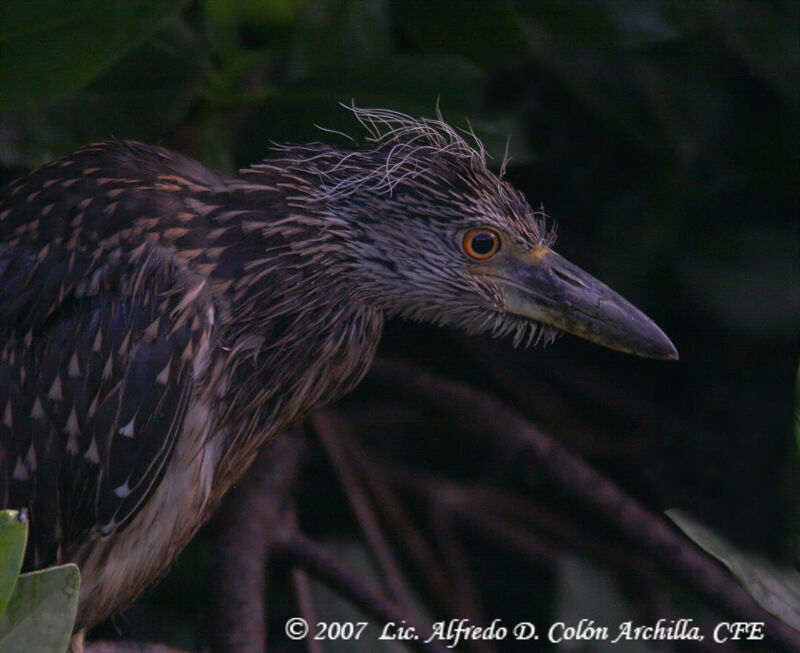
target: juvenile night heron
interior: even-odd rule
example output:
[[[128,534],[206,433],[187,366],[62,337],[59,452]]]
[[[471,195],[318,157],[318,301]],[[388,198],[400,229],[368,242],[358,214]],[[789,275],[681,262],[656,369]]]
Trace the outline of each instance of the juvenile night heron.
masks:
[[[17,180],[0,194],[0,505],[31,510],[31,534],[26,565],[33,568],[74,560],[83,573],[77,633],[110,615],[158,579],[265,444],[311,410],[351,390],[367,371],[379,340],[384,317],[393,315],[511,338],[518,343],[552,339],[557,328],[616,349],[654,358],[677,358],[675,347],[653,322],[623,298],[552,250],[553,234],[520,193],[488,170],[481,146],[473,146],[439,119],[416,120],[390,111],[352,109],[371,135],[363,147],[343,148],[317,144],[275,147],[271,157],[231,179],[175,152],[134,142],[112,141],[90,144]]]

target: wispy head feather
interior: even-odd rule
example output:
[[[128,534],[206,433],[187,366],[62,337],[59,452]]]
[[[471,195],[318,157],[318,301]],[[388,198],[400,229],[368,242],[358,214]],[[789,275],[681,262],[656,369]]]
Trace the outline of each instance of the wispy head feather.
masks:
[[[555,232],[542,209],[534,210],[519,191],[488,168],[486,150],[472,129],[458,130],[445,122],[438,107],[434,118],[416,118],[388,109],[366,109],[352,105],[346,106],[366,133],[359,139],[345,135],[351,144],[343,147],[319,143],[274,146],[272,157],[241,172],[252,194],[286,192],[284,200],[294,212],[289,219],[297,229],[302,224],[310,225],[309,236],[316,240],[306,251],[335,251],[349,278],[356,280],[358,296],[389,314],[436,324],[457,326],[471,333],[489,333],[510,338],[518,346],[553,340],[555,330],[507,311],[505,294],[497,281],[471,272],[474,263],[458,246],[466,229],[491,228],[500,233],[521,252],[552,245]],[[284,223],[273,223],[269,229],[285,229]],[[285,242],[276,233],[275,243]]]
[[[304,151],[307,156],[300,156],[298,162],[305,164],[317,163],[323,176],[323,194],[327,200],[341,199],[360,190],[369,190],[376,193],[391,195],[398,184],[426,173],[431,156],[451,156],[477,168],[486,168],[487,155],[484,145],[472,130],[457,130],[445,122],[437,105],[436,118],[415,118],[403,113],[386,109],[370,109],[341,104],[345,109],[350,110],[367,133],[362,142],[354,137],[335,130],[319,127],[324,131],[342,136],[361,149],[335,151],[327,145],[316,143],[301,146],[293,145],[273,145],[273,151],[296,156]],[[381,151],[380,165],[365,166],[364,151]]]
[[[487,166],[489,157],[483,144],[472,128],[458,129],[445,122],[438,107],[434,118],[416,118],[400,112],[386,109],[365,108],[342,104],[356,119],[367,134],[361,139],[327,129],[346,138],[353,144],[348,148],[336,147],[321,143],[311,143],[303,145],[273,145],[273,151],[277,156],[251,168],[250,173],[276,163],[304,177],[312,176],[316,200],[340,204],[350,201],[363,201],[366,194],[390,199],[400,187],[412,190],[421,188],[430,189],[432,202],[443,199],[436,190],[452,190],[460,183],[460,202],[476,204],[492,197],[498,198],[520,217],[517,226],[526,239],[546,246],[554,241],[554,232],[543,210],[531,210],[523,196],[502,178],[508,159],[507,152],[498,175],[491,172]],[[451,191],[448,203],[453,203]]]
[[[487,156],[484,145],[474,132],[470,126],[468,130],[457,130],[445,122],[437,103],[436,118],[415,118],[397,111],[382,109],[370,109],[341,104],[350,111],[369,134],[365,140],[376,145],[414,145],[418,147],[425,147],[441,152],[446,152],[485,165]],[[468,135],[472,144],[463,136]]]

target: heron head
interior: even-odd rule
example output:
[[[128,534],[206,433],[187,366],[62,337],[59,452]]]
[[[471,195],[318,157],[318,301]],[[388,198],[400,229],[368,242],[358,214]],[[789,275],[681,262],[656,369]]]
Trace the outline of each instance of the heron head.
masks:
[[[331,212],[348,223],[346,248],[354,277],[365,298],[389,314],[463,329],[470,333],[488,332],[498,336],[511,336],[517,344],[553,339],[560,330],[608,347],[646,357],[672,359],[679,357],[673,344],[652,320],[613,290],[554,251],[554,231],[542,211],[533,210],[522,194],[488,168],[482,147],[472,145],[441,120],[416,120],[395,112],[353,109],[371,134],[371,146],[341,152],[321,167],[325,200]]]

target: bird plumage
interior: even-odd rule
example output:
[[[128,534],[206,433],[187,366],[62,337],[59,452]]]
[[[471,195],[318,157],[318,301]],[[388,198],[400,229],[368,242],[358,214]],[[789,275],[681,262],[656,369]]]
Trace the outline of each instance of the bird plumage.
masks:
[[[76,559],[85,573],[80,623],[94,623],[157,576],[199,525],[230,484],[244,471],[261,444],[312,406],[328,401],[362,377],[377,342],[381,320],[376,310],[344,303],[329,305],[321,299],[337,292],[334,280],[290,250],[312,226],[284,226],[273,235],[263,237],[255,224],[286,213],[284,191],[259,187],[259,209],[255,209],[246,189],[180,155],[134,143],[115,141],[90,145],[13,183],[0,197],[0,399],[4,418],[0,426],[0,504],[31,508],[32,528],[27,567]],[[197,496],[176,520],[177,506],[168,503],[159,516],[143,514],[167,470],[200,464],[184,490]],[[132,548],[120,543],[131,530],[139,541],[158,540],[142,530],[164,533],[137,570],[130,551],[117,563],[129,567],[118,575],[136,579],[130,590],[121,579],[112,590],[92,582],[109,574],[111,551]]]
[[[481,225],[502,234],[505,258],[549,251],[552,233],[519,193],[488,170],[481,148],[472,146],[440,120],[413,120],[398,113],[354,110],[372,136],[364,147],[340,148],[319,144],[276,147],[269,158],[231,178],[169,150],[121,140],[88,145],[19,179],[0,193],[0,506],[29,507],[32,525],[26,565],[32,568],[73,560],[81,566],[82,584],[77,630],[93,625],[133,599],[160,576],[265,443],[314,408],[350,391],[366,373],[379,341],[384,315],[396,315],[524,340],[553,337],[554,329],[509,309],[506,272],[497,272],[468,258],[459,243],[466,229]]]

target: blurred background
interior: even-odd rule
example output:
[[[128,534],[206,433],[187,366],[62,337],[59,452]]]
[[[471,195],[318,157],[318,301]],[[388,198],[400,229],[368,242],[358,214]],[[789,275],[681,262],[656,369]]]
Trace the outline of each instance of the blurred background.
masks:
[[[677,363],[654,362],[607,351],[567,336],[545,349],[515,350],[507,343],[398,322],[389,324],[380,354],[401,357],[474,385],[517,409],[658,513],[668,508],[685,509],[738,545],[792,565],[797,530],[800,432],[794,407],[800,345],[800,202],[798,198],[798,108],[800,101],[800,3],[789,1],[612,2],[608,3],[333,0],[230,0],[98,2],[45,2],[0,4],[0,183],[88,142],[113,136],[172,147],[230,173],[267,155],[270,142],[345,141],[317,126],[363,138],[360,127],[339,102],[433,116],[437,103],[449,123],[476,131],[498,168],[509,145],[508,179],[558,223],[558,251],[614,288],[656,320],[682,354]],[[458,432],[368,381],[337,409],[352,421],[369,455],[448,482],[504,488],[564,513],[576,510],[548,482],[471,448]],[[603,562],[567,553],[554,565],[531,565],[508,557],[466,533],[462,537],[486,616],[525,615],[545,621],[567,614],[583,616],[595,602],[627,615],[635,602],[604,570]],[[99,631],[106,637],[152,639],[198,651],[208,642],[205,575],[214,523],[187,550],[161,588]],[[312,444],[297,511],[304,529],[365,575],[371,568],[354,519],[323,451]],[[269,596],[273,620],[294,612],[279,571]],[[316,589],[320,614],[349,614],[339,600]],[[424,498],[403,493],[414,514],[425,515]],[[689,598],[678,599],[685,617],[703,609]],[[272,650],[300,650],[280,641],[278,620]]]

